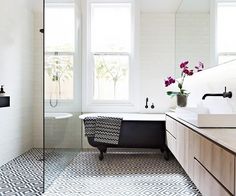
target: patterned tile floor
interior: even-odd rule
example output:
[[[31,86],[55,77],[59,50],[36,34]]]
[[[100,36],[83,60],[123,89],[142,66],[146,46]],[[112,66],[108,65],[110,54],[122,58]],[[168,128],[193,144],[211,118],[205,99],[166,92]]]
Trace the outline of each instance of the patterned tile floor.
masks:
[[[47,149],[45,153],[46,153],[45,166],[45,178],[44,185],[46,190],[60,174],[60,173],[64,171],[64,170],[73,159],[78,153],[78,150],[72,149]]]
[[[39,161],[42,157],[42,149],[31,149],[31,150],[14,159],[0,168],[0,196],[10,195],[19,196],[24,196],[22,195],[31,196],[35,196],[42,195],[43,189],[43,162]],[[75,150],[59,149],[46,149],[45,174],[45,188],[48,188],[53,182],[60,174],[70,162],[79,152]]]
[[[95,152],[80,152],[70,164],[60,175],[46,191],[45,196],[86,196],[147,196],[172,196],[170,195],[179,196],[200,196],[200,193],[181,167],[173,157],[168,161],[164,161],[162,154],[152,153],[141,153],[135,152],[131,153],[117,152],[108,153],[102,162],[98,160],[98,154]]]
[[[0,196],[11,196],[37,196],[42,195],[43,187],[43,162],[38,161],[42,156],[42,150],[37,149],[33,149],[29,151],[14,159],[0,168]]]
[[[153,196],[171,195],[178,196],[196,196],[201,195],[179,164],[174,158],[166,162],[161,154],[153,152],[116,152],[112,151],[107,154],[102,162],[98,160],[98,153],[93,151],[83,152],[79,153],[75,151],[58,150],[47,152],[46,161],[46,180],[48,189],[46,191],[45,196],[82,196],[86,195],[91,196]],[[38,149],[33,149],[0,167],[0,196],[10,195],[19,196],[37,196],[42,195],[43,185],[43,166],[42,162],[38,161],[42,155],[42,151]],[[65,166],[71,161],[69,165]]]

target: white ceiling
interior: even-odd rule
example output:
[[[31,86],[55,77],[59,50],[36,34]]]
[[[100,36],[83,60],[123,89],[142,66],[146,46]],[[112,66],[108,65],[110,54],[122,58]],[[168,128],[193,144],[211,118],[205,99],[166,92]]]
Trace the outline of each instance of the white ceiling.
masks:
[[[180,7],[179,8],[178,12],[210,12],[210,0],[183,0],[183,1]]]
[[[210,0],[140,0],[140,7],[142,12],[168,12],[175,13],[176,11],[181,12],[209,12],[210,6]]]
[[[210,0],[139,0],[140,2],[140,6],[141,12],[160,12],[175,13],[176,11],[181,12],[209,12],[210,6]],[[34,11],[42,11],[42,0],[29,0],[32,4]],[[56,1],[54,0],[47,0],[47,2],[52,1]],[[59,1],[63,1],[61,0],[56,0]]]
[[[142,12],[176,12],[182,0],[140,0],[140,7]]]

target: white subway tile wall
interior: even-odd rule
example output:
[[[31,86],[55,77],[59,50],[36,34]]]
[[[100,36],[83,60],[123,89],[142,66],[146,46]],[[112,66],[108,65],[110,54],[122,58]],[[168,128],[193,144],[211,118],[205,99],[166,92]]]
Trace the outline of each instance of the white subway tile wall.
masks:
[[[11,96],[11,107],[5,108],[0,108],[0,135],[1,133],[0,142],[0,165],[2,165],[14,158],[27,151],[33,147],[33,134],[32,130],[33,124],[33,116],[32,114],[34,105],[32,97],[33,95],[34,76],[33,55],[33,16],[30,4],[28,0],[16,1],[12,0],[2,1],[0,8],[0,76],[0,84],[5,85],[5,90],[7,94]]]
[[[157,113],[166,112],[172,104],[173,100],[166,96],[166,90],[164,86],[164,79],[170,75],[174,75],[175,67],[174,69],[175,57],[175,13],[146,13],[141,13],[140,26],[140,85],[140,112],[153,112]],[[145,109],[145,98],[149,96],[149,103],[154,103],[156,109],[151,109],[150,104],[148,109]]]

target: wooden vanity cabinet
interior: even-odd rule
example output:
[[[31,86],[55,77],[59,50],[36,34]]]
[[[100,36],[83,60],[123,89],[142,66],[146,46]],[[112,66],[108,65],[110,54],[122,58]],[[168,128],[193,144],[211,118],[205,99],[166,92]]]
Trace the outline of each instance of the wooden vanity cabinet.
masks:
[[[223,148],[202,136],[196,134],[194,140],[194,155],[195,159],[199,161],[212,176],[217,180],[228,190],[233,194],[234,194],[234,155]]]
[[[181,165],[188,174],[192,180],[193,177],[193,143],[194,133],[192,132],[186,127],[180,123],[179,123],[175,120],[167,116],[166,117],[166,143],[169,149],[176,158]]]
[[[198,188],[201,192],[203,196],[230,196],[231,194],[216,180],[195,158],[194,160],[194,177],[193,181]]]
[[[235,155],[219,145],[205,137],[199,134],[195,131],[189,128],[183,124],[168,116],[166,116],[166,141],[168,147],[178,161],[195,184],[204,196],[214,196],[235,195],[236,181],[235,172],[236,164],[235,159],[236,159]]]
[[[166,116],[166,129],[175,139],[177,135],[177,128],[176,128],[178,124],[178,122],[172,118],[168,116]]]
[[[191,179],[193,179],[193,149],[194,145],[193,141],[194,135],[192,131],[191,131],[186,127],[179,123],[177,123],[177,137],[176,141],[177,151],[176,157],[179,162]]]
[[[176,142],[176,138],[167,131],[166,132],[166,144],[171,152],[172,152],[172,153],[175,157],[177,152]]]

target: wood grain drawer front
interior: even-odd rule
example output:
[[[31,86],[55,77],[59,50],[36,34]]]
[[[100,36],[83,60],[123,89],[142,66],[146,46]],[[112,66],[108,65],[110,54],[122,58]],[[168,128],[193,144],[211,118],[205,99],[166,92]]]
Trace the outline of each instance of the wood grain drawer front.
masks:
[[[166,133],[166,144],[171,152],[172,152],[173,155],[176,156],[176,138],[174,138],[167,130]]]
[[[234,194],[234,164],[234,155],[229,152],[225,150],[221,147],[217,145],[205,138],[199,135],[195,135],[194,142],[194,155],[199,162],[220,182],[233,194]]]
[[[176,128],[177,130],[177,124],[178,122],[171,118],[167,116],[166,117],[166,129],[176,138],[177,133]]]
[[[194,144],[193,143],[194,134],[193,133],[190,129],[179,123],[177,125],[177,136],[176,140],[177,146],[176,158],[181,165],[188,174],[191,179],[193,178],[193,158],[194,160],[193,148]]]
[[[197,160],[194,160],[194,182],[195,184],[203,195],[204,196],[230,196],[231,194],[225,190],[223,186],[216,180],[214,178]]]

